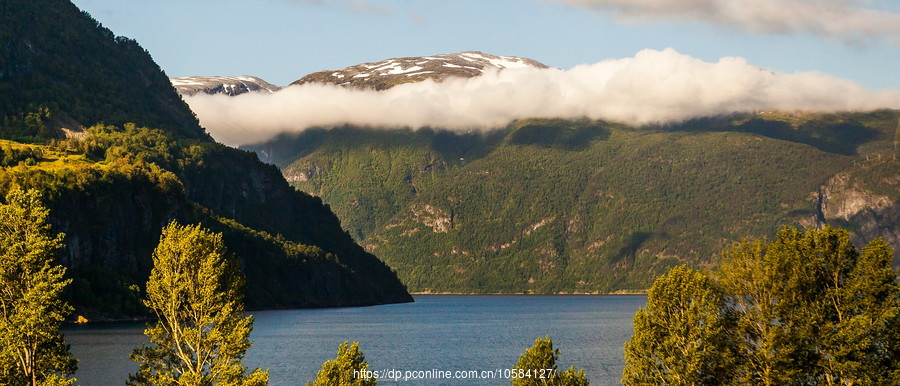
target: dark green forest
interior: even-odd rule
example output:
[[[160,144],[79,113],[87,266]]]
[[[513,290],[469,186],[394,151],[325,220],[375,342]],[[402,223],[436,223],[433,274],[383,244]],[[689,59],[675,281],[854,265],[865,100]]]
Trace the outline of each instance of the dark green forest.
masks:
[[[69,1],[43,0],[29,1],[7,0],[0,3],[0,69],[0,138],[32,141],[54,136],[53,125],[75,130],[75,126],[102,123],[120,126],[128,122],[135,122],[189,138],[208,138],[195,117],[172,88],[167,77],[146,51],[134,40],[114,34]]]

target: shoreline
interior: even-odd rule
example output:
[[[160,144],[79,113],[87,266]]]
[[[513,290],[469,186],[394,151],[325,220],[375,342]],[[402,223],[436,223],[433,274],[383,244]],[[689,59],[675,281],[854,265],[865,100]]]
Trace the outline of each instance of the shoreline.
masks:
[[[73,326],[107,324],[132,323],[148,322],[156,320],[155,316],[151,313],[141,316],[134,316],[112,317],[107,315],[86,313],[77,311],[62,321],[61,325],[66,326]],[[245,313],[249,314],[256,311],[293,310],[316,309],[348,308],[367,307],[372,307],[384,305],[414,303],[411,292],[409,300],[381,302],[366,304],[321,305],[310,305],[274,307],[250,308],[245,309]],[[91,315],[90,319],[83,315]],[[83,317],[83,321],[78,320]]]
[[[647,295],[647,290],[629,290],[627,291],[618,291],[606,293],[592,292],[569,292],[547,293],[528,293],[524,292],[512,293],[488,293],[466,292],[432,292],[428,291],[410,292],[411,296],[622,296]],[[108,325],[139,323],[145,323],[156,319],[149,315],[145,317],[124,317],[120,318],[108,317],[96,317],[89,319],[82,323],[77,323],[71,318],[63,321],[60,325],[68,327]],[[412,303],[414,302],[390,302],[386,303],[363,305],[318,306],[296,307],[285,307],[250,309],[246,310],[247,314],[256,311],[296,310],[311,309],[352,308],[361,307],[370,307],[383,305]]]
[[[516,292],[512,292],[506,293],[502,292],[492,293],[466,292],[436,292],[428,291],[410,292],[410,294],[414,296],[427,295],[448,295],[471,296],[570,296],[574,295],[579,296],[608,296],[631,295],[647,295],[648,290],[623,290],[621,291],[607,292],[603,293],[599,292],[568,292],[546,293]]]

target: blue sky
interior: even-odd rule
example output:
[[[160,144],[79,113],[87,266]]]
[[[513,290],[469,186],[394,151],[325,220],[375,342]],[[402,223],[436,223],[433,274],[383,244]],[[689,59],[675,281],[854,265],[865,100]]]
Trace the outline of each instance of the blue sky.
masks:
[[[75,4],[118,34],[137,39],[171,77],[202,75],[253,75],[283,86],[308,73],[400,56],[416,56],[474,50],[495,54],[530,57],[551,66],[567,69],[576,65],[634,56],[639,50],[670,48],[707,62],[728,56],[746,57],[750,64],[779,72],[818,71],[849,79],[871,89],[900,88],[900,1],[833,0],[385,0],[73,0]]]

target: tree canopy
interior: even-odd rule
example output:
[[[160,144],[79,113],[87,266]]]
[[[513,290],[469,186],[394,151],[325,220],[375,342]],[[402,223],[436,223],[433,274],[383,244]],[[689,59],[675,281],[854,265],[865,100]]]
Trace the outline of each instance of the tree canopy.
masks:
[[[668,384],[679,385],[720,383],[731,378],[734,355],[727,337],[728,329],[734,325],[730,310],[725,307],[725,294],[714,281],[707,276],[684,266],[677,266],[655,281],[649,293],[646,307],[638,311],[634,317],[635,333],[625,346],[626,365],[623,382],[627,384]]]
[[[55,252],[62,247],[63,234],[53,234],[47,219],[50,211],[43,206],[39,191],[14,188],[6,196],[6,204],[0,204],[0,384],[11,385],[70,385],[75,380],[65,378],[76,371],[76,362],[71,357],[68,346],[59,332],[59,325],[73,309],[59,297],[71,279],[64,279],[65,268],[55,263]]]
[[[897,270],[892,269],[893,249],[879,237],[859,250],[851,243],[849,231],[829,227],[804,231],[788,227],[780,231],[774,240],[744,240],[725,251],[720,269],[711,276],[681,267],[675,268],[654,283],[646,306],[635,315],[635,333],[626,345],[626,365],[623,382],[627,384],[659,383],[674,384],[734,383],[743,384],[892,384],[900,377],[900,289]]]
[[[558,370],[557,362],[560,350],[554,348],[550,336],[536,339],[534,345],[521,355],[513,369],[512,385],[517,386],[546,385],[573,386],[585,386],[589,384],[583,370],[575,370],[574,366],[562,372]]]
[[[315,382],[308,382],[306,386],[374,386],[378,381],[373,377],[366,377],[365,374],[368,368],[368,364],[365,360],[365,357],[359,348],[359,342],[344,342],[339,345],[337,358],[326,361],[318,372]]]
[[[144,331],[151,343],[135,350],[131,358],[140,363],[140,370],[129,378],[129,383],[135,385],[265,385],[268,381],[268,372],[256,369],[247,375],[242,360],[251,343],[248,339],[252,326],[252,317],[243,315],[242,279],[232,261],[227,258],[221,234],[212,233],[199,226],[182,226],[173,221],[163,229],[160,242],[153,254],[154,267],[147,285],[147,298],[144,303],[159,319]]]

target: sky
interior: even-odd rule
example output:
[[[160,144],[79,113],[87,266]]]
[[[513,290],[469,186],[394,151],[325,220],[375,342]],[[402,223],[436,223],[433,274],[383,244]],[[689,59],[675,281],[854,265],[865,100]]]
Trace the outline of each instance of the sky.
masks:
[[[118,35],[134,38],[148,51],[170,77],[209,75],[253,75],[283,87],[309,73],[395,57],[428,55],[475,50],[497,55],[524,56],[561,69],[613,59],[631,57],[643,49],[671,49],[707,62],[733,56],[743,57],[752,65],[782,73],[818,71],[853,81],[872,90],[900,88],[900,2],[888,0],[415,0],[73,0],[76,4]]]

